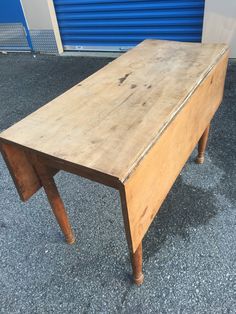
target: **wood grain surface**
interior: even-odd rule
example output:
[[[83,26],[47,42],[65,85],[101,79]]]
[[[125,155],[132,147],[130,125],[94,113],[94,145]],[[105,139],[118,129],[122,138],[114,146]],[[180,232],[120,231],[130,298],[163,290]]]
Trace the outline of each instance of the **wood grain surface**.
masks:
[[[41,183],[30,161],[26,152],[11,144],[1,143],[0,148],[1,152],[8,168],[15,185],[17,189],[19,195],[22,201],[26,201],[41,188]]]
[[[183,108],[165,130],[162,135],[145,156],[124,184],[123,203],[124,208],[127,212],[126,220],[129,227],[127,234],[132,251],[135,252],[139,246],[145,234],[177,177],[203,133],[207,128],[222,99],[228,57],[228,53],[226,53],[208,75],[188,100],[185,107]]]
[[[45,155],[53,157],[85,169],[89,169],[94,172],[94,176],[104,173],[121,182],[125,181],[157,140],[163,131],[183,106],[194,91],[218,61],[227,49],[226,45],[220,44],[212,44],[184,43],[154,40],[145,40],[145,41],[109,64],[102,69],[16,124],[0,134],[0,139],[17,144]]]

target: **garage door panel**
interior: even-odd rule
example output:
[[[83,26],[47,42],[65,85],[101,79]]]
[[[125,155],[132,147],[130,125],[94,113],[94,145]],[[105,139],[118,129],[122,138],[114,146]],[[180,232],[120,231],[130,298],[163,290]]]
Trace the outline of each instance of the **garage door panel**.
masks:
[[[112,51],[126,50],[136,45],[145,39],[152,38],[182,41],[201,42],[204,7],[204,0],[181,1],[175,0],[170,1],[166,0],[155,1],[133,0],[128,1],[120,0],[115,1],[107,0],[92,0],[88,1],[68,0],[54,0],[55,8],[62,40],[65,50],[114,50]]]

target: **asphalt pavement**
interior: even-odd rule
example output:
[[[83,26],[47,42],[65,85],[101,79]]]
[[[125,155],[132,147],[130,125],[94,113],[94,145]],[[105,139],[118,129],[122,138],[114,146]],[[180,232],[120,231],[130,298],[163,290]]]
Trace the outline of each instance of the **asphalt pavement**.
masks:
[[[117,191],[74,175],[62,172],[56,175],[56,181],[67,209],[77,240],[72,246],[66,244],[55,220],[42,189],[26,203],[20,201],[9,173],[0,156],[0,313],[64,313],[172,313],[227,314],[236,313],[236,137],[236,61],[231,61],[228,68],[224,100],[212,123],[205,163],[201,165],[194,164],[195,150],[180,174],[146,236],[143,245],[145,283],[139,288],[131,283],[131,270],[128,250],[125,238],[119,196]],[[113,60],[108,58],[76,57],[65,57],[27,54],[0,55],[0,131],[5,129]]]

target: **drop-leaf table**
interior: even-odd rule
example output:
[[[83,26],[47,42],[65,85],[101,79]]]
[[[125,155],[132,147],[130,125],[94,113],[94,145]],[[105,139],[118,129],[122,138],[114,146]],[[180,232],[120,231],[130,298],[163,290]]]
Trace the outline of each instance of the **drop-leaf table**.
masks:
[[[74,236],[63,204],[54,181],[53,176],[61,169],[109,186],[119,190],[125,230],[131,256],[134,282],[139,285],[143,282],[142,263],[142,240],[155,216],[173,184],[197,143],[199,143],[197,162],[203,163],[210,122],[222,100],[228,56],[228,47],[223,44],[184,43],[154,40],[146,40],[89,77],[0,134],[1,151],[22,200],[26,202],[40,187],[44,188],[52,209],[68,243],[74,243]]]

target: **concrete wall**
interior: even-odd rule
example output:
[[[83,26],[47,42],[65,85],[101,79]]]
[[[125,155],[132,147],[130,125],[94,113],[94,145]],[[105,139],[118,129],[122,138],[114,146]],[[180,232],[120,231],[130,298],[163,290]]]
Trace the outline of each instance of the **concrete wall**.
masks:
[[[205,0],[205,9],[203,31],[203,37],[202,41],[208,43],[220,42],[229,44],[231,49],[230,58],[236,58],[236,0]]]
[[[60,37],[54,6],[52,0],[21,0],[21,2],[29,30],[34,51],[49,53],[59,53],[63,52],[63,49]]]

